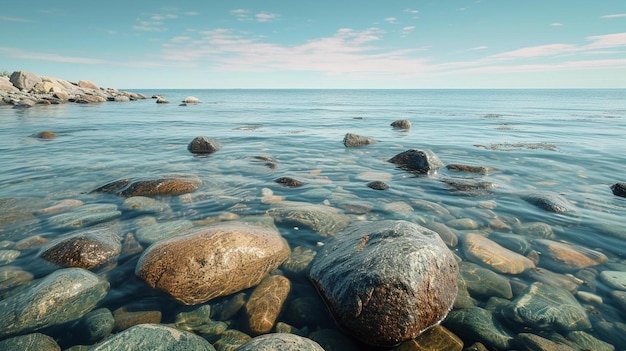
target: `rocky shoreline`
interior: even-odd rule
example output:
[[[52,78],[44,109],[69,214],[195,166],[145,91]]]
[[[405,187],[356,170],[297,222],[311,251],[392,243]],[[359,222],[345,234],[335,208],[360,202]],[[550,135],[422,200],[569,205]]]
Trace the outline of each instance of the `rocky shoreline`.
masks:
[[[72,82],[67,80],[46,76],[40,76],[34,73],[25,71],[14,71],[9,77],[5,76],[0,76],[0,106],[5,105],[11,105],[15,108],[28,108],[37,105],[46,105],[66,103],[98,103],[110,101],[119,102],[125,102],[143,99],[147,97],[137,93],[122,91],[112,88],[103,88],[98,86],[92,82],[87,80],[81,80],[77,82]]]

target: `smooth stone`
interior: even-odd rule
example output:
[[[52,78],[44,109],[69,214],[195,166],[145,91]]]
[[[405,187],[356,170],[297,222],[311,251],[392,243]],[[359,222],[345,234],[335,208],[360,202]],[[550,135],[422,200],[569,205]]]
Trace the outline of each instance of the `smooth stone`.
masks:
[[[69,267],[77,267],[86,269],[90,269],[99,266],[112,260],[118,257],[121,251],[121,241],[116,231],[108,227],[98,227],[61,237],[50,242],[41,249],[38,256],[45,260],[60,266]]]
[[[493,241],[481,235],[470,233],[465,236],[463,244],[463,251],[466,257],[472,262],[486,266],[494,270],[499,273],[512,274],[519,274],[528,269],[535,267],[534,263],[529,259],[523,256],[505,248],[499,245]]]
[[[538,268],[534,269],[530,269],[524,272],[522,276],[526,278],[532,282],[541,282],[551,286],[564,289],[568,291],[573,294],[577,291],[581,284],[581,281],[574,277],[568,274],[564,274],[553,272],[547,269],[543,268]]]
[[[555,271],[564,271],[562,272],[574,271],[602,264],[608,262],[608,257],[600,252],[577,245],[544,239],[536,239],[532,241],[533,248],[540,253],[540,258],[539,265]]]
[[[358,180],[369,181],[381,180],[382,181],[388,181],[392,180],[393,176],[391,173],[383,172],[370,171],[367,171],[359,173],[355,178]]]
[[[300,187],[304,185],[305,185],[305,183],[299,180],[289,177],[281,177],[277,179],[276,178],[275,182],[282,185],[293,188]]]
[[[509,299],[513,298],[512,289],[509,280],[488,269],[472,263],[463,261],[459,265],[460,278],[465,281],[467,288],[473,298],[486,299],[493,296]]]
[[[458,243],[458,237],[453,230],[449,228],[449,227],[442,223],[436,222],[427,222],[422,225],[427,228],[436,232],[446,244],[450,247],[455,247]]]
[[[600,280],[610,287],[619,290],[626,291],[626,272],[622,271],[602,271],[599,275]]]
[[[487,190],[499,188],[499,184],[494,182],[476,179],[456,178],[445,178],[441,181],[446,184],[451,190],[463,192],[470,192],[482,190]]]
[[[484,166],[476,166],[461,164],[449,164],[445,166],[448,170],[456,172],[464,172],[475,173],[483,175],[487,175],[489,172],[494,170],[493,168]]]
[[[277,230],[255,226],[245,223],[232,221],[191,230],[185,234],[152,244],[140,257],[135,273],[150,286],[165,292],[184,304],[191,305],[206,302],[216,297],[228,295],[259,284],[268,273],[278,267],[289,256],[290,248],[286,241]]]
[[[510,305],[503,309],[504,316],[510,320],[542,330],[583,330],[591,328],[591,323],[584,308],[575,298],[571,293],[564,289],[555,287],[539,282],[535,282],[528,287],[523,293],[512,301]]]
[[[165,98],[160,96],[156,98],[156,103],[159,104],[168,104],[169,102],[170,101]]]
[[[626,311],[626,291],[619,290],[615,290],[611,292],[611,295],[613,299],[618,305],[622,310]]]
[[[447,217],[451,216],[449,210],[440,204],[420,199],[412,199],[411,202],[412,206],[416,208],[421,210],[431,212],[438,216],[440,221],[444,219],[440,217]]]
[[[49,217],[47,221],[50,225],[56,229],[65,229],[80,228],[104,222],[110,221],[122,215],[115,204],[90,204],[88,205],[81,206],[66,212]]]
[[[55,335],[62,334],[62,336],[56,338],[61,345],[77,345],[75,344],[91,345],[97,343],[110,335],[113,330],[115,322],[114,318],[111,312],[108,308],[98,308],[93,310],[77,321],[65,325],[59,326],[60,331],[55,333]]]
[[[489,239],[506,248],[519,254],[524,255],[528,254],[531,249],[531,244],[528,238],[521,235],[495,232],[489,235]]]
[[[33,333],[14,337],[0,341],[0,350],[7,351],[26,351],[30,350],[37,351],[61,351],[61,347],[56,342],[53,338],[47,335],[39,333]]]
[[[554,237],[554,233],[550,225],[542,222],[529,222],[525,223],[521,223],[513,225],[513,232],[521,235],[525,237],[536,238],[550,239]]]
[[[406,130],[411,128],[411,122],[408,120],[395,120],[389,125],[393,128],[396,129],[401,129]]]
[[[325,237],[331,236],[347,227],[350,221],[349,217],[341,212],[336,208],[324,205],[319,205],[302,202],[287,201],[283,201],[272,206],[266,213],[274,218],[279,223],[295,223],[309,228],[317,232],[320,236]]]
[[[232,329],[228,329],[220,335],[218,340],[213,343],[217,351],[234,351],[238,349],[242,345],[243,345],[252,339],[250,336],[240,331]]]
[[[618,346],[626,345],[626,324],[618,322],[613,323],[604,321],[599,321],[594,324],[594,330],[599,337],[606,341]]]
[[[360,200],[345,200],[337,203],[337,207],[338,207],[350,213],[359,215],[366,214],[370,213],[374,206],[372,203],[366,201]]]
[[[283,276],[279,275],[271,275],[263,280],[255,287],[250,296],[248,301],[245,305],[245,311],[247,319],[247,325],[250,332],[255,335],[268,333],[272,330],[281,311],[291,289],[291,284],[289,280]]]
[[[139,227],[135,232],[135,237],[140,243],[149,244],[155,243],[159,241],[168,239],[176,236],[180,233],[182,233],[194,227],[194,223],[189,220],[183,219],[159,223],[155,219],[152,218],[148,219],[143,219],[138,221]]]
[[[368,145],[377,143],[378,141],[377,140],[372,138],[359,135],[350,133],[347,133],[344,138],[343,141],[344,146],[349,148],[352,147],[360,147]]]
[[[51,241],[47,238],[40,235],[33,235],[33,236],[23,239],[15,243],[13,249],[23,251],[38,247],[39,247]]]
[[[80,318],[93,309],[97,304],[107,294],[110,284],[89,271],[79,268],[67,268],[55,271],[39,281],[16,294],[0,301],[0,338],[20,333],[26,333]]]
[[[366,184],[367,186],[368,187],[375,190],[386,190],[390,188],[389,185],[384,182],[380,181],[373,181]]]
[[[162,312],[158,310],[149,310],[133,308],[133,307],[124,306],[113,311],[114,323],[113,331],[116,332],[122,331],[134,326],[142,324],[157,324],[161,322]]]
[[[523,195],[522,199],[542,209],[550,212],[559,213],[566,213],[575,212],[573,207],[569,201],[562,196],[556,193],[552,192],[539,192],[535,193],[531,193]]]
[[[213,317],[219,320],[228,320],[235,316],[246,303],[246,294],[242,292],[232,295],[225,300],[223,300],[218,303],[211,305],[211,312]]]
[[[392,350],[395,351],[431,351],[435,350],[442,351],[459,351],[463,350],[463,341],[453,333],[441,325],[437,325],[427,330],[415,339],[410,340],[405,342]]]
[[[499,350],[512,350],[513,338],[497,319],[494,318],[492,312],[478,307],[472,307],[474,308],[455,310],[451,311],[448,317],[442,324],[464,340],[475,340],[489,347]]]
[[[444,166],[444,165],[435,153],[430,150],[410,149],[390,158],[387,162],[393,163],[408,171],[420,174],[428,174],[435,173],[440,168]]]
[[[236,349],[238,351],[278,351],[276,350],[285,351],[325,351],[319,344],[312,340],[307,338],[292,334],[275,333],[258,336],[256,337]]]
[[[168,204],[157,199],[152,198],[144,196],[133,196],[124,200],[121,206],[122,209],[140,212],[157,213],[169,211],[171,208]]]
[[[622,197],[626,197],[626,183],[616,183],[611,186],[612,193],[616,196]]]
[[[214,139],[204,136],[198,136],[189,143],[187,148],[190,153],[197,154],[210,154],[218,151],[222,148],[222,144],[218,141]]]
[[[474,230],[479,228],[479,224],[473,219],[469,218],[459,218],[457,219],[451,220],[446,222],[445,224],[449,227],[460,230]]]
[[[286,311],[283,318],[287,322],[299,328],[305,328],[309,326],[326,325],[332,325],[333,321],[322,299],[317,294],[313,296],[297,297],[289,301]]]
[[[7,265],[11,263],[17,259],[20,256],[21,252],[17,250],[0,250],[0,266]]]
[[[290,256],[283,263],[280,267],[283,272],[288,276],[303,276],[308,269],[310,264],[316,255],[316,251],[298,246],[291,251]]]
[[[43,132],[36,133],[31,135],[31,137],[41,139],[52,139],[56,138],[57,134],[53,132],[49,131],[41,131]]]
[[[186,311],[178,313],[175,317],[175,324],[177,328],[189,331],[197,330],[198,326],[209,324],[212,322],[211,317],[211,305],[202,305],[195,309],[190,311]]]
[[[457,294],[457,284],[458,266],[452,254],[437,233],[413,223],[405,221],[384,220],[375,222],[362,222],[352,225],[328,240],[320,250],[311,264],[309,277],[328,306],[337,323],[363,342],[377,346],[393,346],[418,336],[425,330],[441,321],[452,307]]]
[[[576,351],[575,349],[567,345],[560,342],[550,340],[534,334],[528,333],[519,333],[515,338],[515,343],[524,351]]]
[[[84,205],[83,201],[78,200],[66,199],[68,200],[63,200],[56,202],[50,206],[41,209],[36,211],[35,213],[40,215],[42,214],[46,214],[62,212],[76,208]]]
[[[142,324],[130,328],[112,336],[104,341],[90,348],[89,351],[112,351],[133,349],[134,350],[171,351],[185,351],[189,350],[202,351],[215,351],[215,348],[207,341],[203,338],[193,333],[158,324]]]
[[[6,266],[4,267],[0,267],[0,292],[16,287],[23,285],[33,280],[33,274],[18,267],[12,266]]]
[[[192,96],[188,96],[181,102],[186,103],[196,104],[200,102],[200,100],[196,97]]]
[[[567,338],[577,344],[581,350],[606,351],[614,351],[615,347],[612,345],[595,337],[588,333],[583,331],[572,331],[567,334]]]
[[[167,175],[154,178],[137,179],[133,180],[129,179],[123,179],[108,183],[92,191],[93,192],[101,192],[110,193],[125,197],[140,196],[167,196],[187,194],[196,191],[202,185],[202,181],[195,176],[175,175]]]

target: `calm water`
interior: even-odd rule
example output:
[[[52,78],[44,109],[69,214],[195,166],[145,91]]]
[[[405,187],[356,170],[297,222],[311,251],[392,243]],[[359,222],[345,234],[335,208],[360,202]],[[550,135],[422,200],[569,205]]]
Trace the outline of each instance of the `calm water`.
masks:
[[[348,193],[375,206],[370,213],[357,219],[412,218],[429,215],[416,208],[409,215],[394,210],[389,204],[420,199],[443,205],[459,217],[473,218],[480,223],[486,222],[471,209],[482,208],[487,201],[496,215],[525,222],[543,222],[551,225],[559,239],[604,252],[612,265],[625,263],[626,249],[624,222],[626,199],[613,196],[609,187],[616,182],[626,182],[626,90],[176,90],[133,90],[147,95],[162,94],[172,103],[157,104],[151,99],[135,102],[82,105],[68,104],[17,110],[0,106],[0,198],[36,198],[48,205],[58,200],[77,199],[87,203],[119,203],[123,201],[104,194],[88,194],[92,189],[122,177],[180,173],[197,175],[205,185],[187,201],[170,198],[175,214],[163,220],[187,219],[200,220],[234,212],[240,216],[264,214],[269,206],[260,202],[263,187],[290,200],[333,204],[332,194]],[[496,171],[484,176],[442,170],[434,177],[415,177],[387,162],[389,158],[409,148],[432,149],[446,165],[455,163],[493,167]],[[522,201],[520,194],[530,191],[547,191],[561,194],[578,210],[575,215],[554,214]],[[499,184],[497,188],[474,196],[452,191],[441,179],[447,177],[479,178]],[[106,302],[113,309],[151,295],[141,283],[113,287]],[[224,148],[208,157],[195,157],[186,150],[187,144],[198,135],[213,137],[222,143]],[[298,232],[283,224],[279,228],[292,247],[302,246],[314,249],[321,239],[305,230]],[[12,263],[42,276],[52,269],[35,260],[36,251],[28,251]],[[348,132],[375,138],[379,143],[361,148],[345,148],[341,141]],[[366,187],[368,171],[383,174],[391,189],[377,192]],[[304,180],[308,185],[295,189],[285,188],[273,182],[282,175]],[[50,238],[65,234],[46,227],[44,222],[31,232]],[[408,132],[391,129],[391,121],[408,118],[413,126]],[[264,154],[279,161],[274,171],[253,158]],[[165,324],[178,307],[170,301],[159,301],[163,306]],[[42,140],[28,136],[46,130],[59,134],[54,140]],[[124,215],[119,219],[129,232],[135,231],[134,216]],[[179,107],[178,102],[192,94],[203,103]],[[609,289],[597,289],[606,303],[610,303]]]

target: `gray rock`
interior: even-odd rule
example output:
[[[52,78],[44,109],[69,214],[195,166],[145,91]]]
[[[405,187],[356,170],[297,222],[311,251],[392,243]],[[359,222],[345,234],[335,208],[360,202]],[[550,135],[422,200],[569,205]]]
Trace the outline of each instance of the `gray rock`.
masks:
[[[556,193],[552,192],[537,192],[523,195],[522,199],[540,208],[550,212],[561,213],[568,213],[575,212],[574,207],[562,196]]]
[[[52,337],[39,333],[33,333],[31,334],[23,335],[10,338],[0,341],[0,350],[7,351],[26,351],[30,350],[43,351],[61,351],[60,347]]]
[[[367,186],[372,189],[377,190],[385,190],[389,189],[389,185],[384,182],[380,181],[374,181],[367,183]]]
[[[359,135],[350,133],[347,133],[343,139],[343,143],[345,147],[359,147],[377,143],[377,140],[376,140],[372,138]]]
[[[181,102],[188,104],[188,103],[195,104],[199,103],[200,102],[198,98],[193,96],[188,96]]]
[[[11,83],[17,88],[21,90],[29,91],[38,83],[42,82],[42,78],[33,73],[25,71],[16,71],[11,74],[10,79]]]
[[[275,182],[282,185],[293,188],[298,187],[305,185],[305,183],[296,179],[289,177],[281,177],[277,179],[276,178]]]
[[[121,216],[121,211],[117,210],[117,205],[113,204],[90,204],[75,208],[69,211],[49,217],[47,221],[50,226],[56,229],[71,229],[80,228],[103,222],[109,221]]]
[[[17,294],[0,301],[0,338],[12,335],[34,331],[50,326],[80,318],[91,310],[106,294],[110,284],[89,271],[79,268],[68,268],[55,271],[35,284],[21,291]]]
[[[324,351],[324,349],[317,343],[313,340],[292,334],[278,333],[273,333],[255,337],[235,350],[240,351],[278,351],[276,350],[285,351]]]
[[[165,196],[178,195],[190,193],[196,190],[202,185],[202,181],[195,176],[185,175],[166,175],[158,177],[150,178],[130,179],[128,178],[115,181],[106,184],[92,191],[93,192],[101,192],[110,193],[125,197],[140,196]]]
[[[493,315],[490,311],[477,307],[472,307],[474,308],[453,310],[443,324],[449,329],[464,340],[474,340],[498,350],[511,350],[513,338],[508,330],[496,319],[494,319]]]
[[[0,91],[4,91],[15,92],[19,90],[10,82],[10,81],[8,77],[1,76],[0,79]]]
[[[50,242],[40,250],[39,256],[43,259],[58,265],[68,267],[76,267],[90,269],[98,266],[110,261],[118,256],[121,251],[121,242],[117,232],[110,227],[97,227],[61,237]]]
[[[289,246],[277,230],[231,221],[191,230],[185,234],[155,243],[145,250],[138,261],[135,273],[150,286],[164,291],[183,303],[189,305],[205,302],[216,297],[228,295],[259,284],[268,273],[278,267],[289,255]]]
[[[198,136],[191,141],[188,145],[188,149],[191,153],[198,154],[210,154],[219,150],[223,147],[220,142],[214,139],[204,136]]]
[[[144,196],[133,196],[128,198],[122,203],[121,208],[125,210],[129,210],[139,212],[150,213],[154,213],[165,212],[171,210],[171,208],[168,203],[152,198]]]
[[[402,221],[380,221],[376,222],[362,222],[351,226],[327,241],[312,262],[309,275],[313,283],[326,302],[332,315],[339,324],[363,342],[378,346],[391,346],[416,337],[429,327],[441,321],[452,307],[457,293],[457,282],[458,266],[452,254],[437,233],[413,223]]]
[[[610,287],[610,288],[623,291],[626,290],[626,272],[622,271],[602,271],[599,276],[600,280]]]
[[[485,300],[493,296],[509,299],[513,297],[511,286],[508,279],[490,270],[469,262],[464,261],[459,264],[460,278],[464,280],[467,288],[473,297]]]
[[[475,166],[460,164],[449,164],[445,166],[449,170],[455,172],[464,172],[475,173],[483,175],[485,175],[494,170],[493,168],[485,166]]]
[[[410,129],[411,127],[411,122],[408,120],[396,120],[389,125],[395,129]]]
[[[428,174],[435,173],[440,168],[444,166],[444,165],[435,153],[430,150],[409,149],[389,159],[388,161],[395,164],[408,171],[420,174]]]
[[[288,201],[284,201],[279,203],[274,204],[271,209],[267,211],[267,214],[274,218],[278,223],[295,223],[312,229],[322,236],[325,237],[331,236],[348,226],[350,222],[350,218],[335,208],[329,206],[312,204],[303,202]]]
[[[541,330],[582,330],[590,328],[591,324],[585,310],[570,292],[564,289],[555,287],[539,282],[535,282],[528,287],[523,293],[511,302],[512,303],[501,311],[505,317],[512,321]]]
[[[573,331],[567,334],[567,338],[572,341],[579,346],[580,350],[608,351],[614,351],[615,347],[612,345],[595,337],[588,333],[583,331]]]
[[[89,351],[107,351],[130,350],[172,351],[185,351],[189,350],[200,351],[215,351],[215,348],[207,341],[201,337],[193,333],[158,324],[141,324],[114,335],[103,342],[90,348]]]
[[[104,339],[110,335],[114,328],[115,320],[110,310],[106,308],[98,308],[88,313],[80,319],[74,322],[62,325],[52,331],[60,345],[74,345],[78,344],[87,345],[92,345]]]
[[[518,346],[523,350],[528,351],[575,351],[575,349],[567,345],[560,342],[549,340],[534,334],[526,333],[521,333],[516,336],[515,341]]]
[[[612,192],[615,196],[626,197],[626,183],[616,183],[610,187],[612,191]]]

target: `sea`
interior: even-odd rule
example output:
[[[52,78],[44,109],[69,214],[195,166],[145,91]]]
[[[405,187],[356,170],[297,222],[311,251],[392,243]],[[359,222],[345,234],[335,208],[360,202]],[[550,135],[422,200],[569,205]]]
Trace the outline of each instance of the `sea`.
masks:
[[[265,214],[272,205],[260,200],[269,193],[286,200],[333,206],[357,221],[392,219],[422,223],[438,221],[448,225],[460,240],[449,249],[464,261],[463,237],[472,232],[488,237],[497,232],[525,236],[514,224],[542,223],[551,229],[550,239],[583,250],[594,250],[607,256],[607,262],[578,270],[550,268],[558,274],[578,279],[580,286],[573,295],[588,313],[594,326],[585,333],[622,351],[626,309],[615,297],[615,289],[597,277],[604,271],[626,271],[626,198],[614,195],[610,186],[626,181],[626,89],[481,90],[280,90],[266,89],[194,90],[130,89],[148,96],[146,100],[82,104],[69,103],[20,109],[0,105],[0,200],[21,199],[32,204],[32,212],[64,200],[79,200],[86,204],[105,203],[121,205],[125,198],[91,191],[115,180],[179,174],[192,175],[202,180],[203,185],[191,195],[159,198],[174,210],[158,221],[190,220],[197,224]],[[123,284],[114,284],[101,305],[112,310],[147,300],[162,311],[162,324],[173,323],[177,312],[191,309],[131,278]],[[414,174],[388,161],[391,157],[410,149],[430,150],[446,165],[456,164],[487,167],[487,173],[460,172],[444,167],[429,174]],[[18,238],[3,236],[3,227],[21,225],[6,215],[0,225],[0,243],[6,248],[28,237],[39,236],[43,242],[74,232],[76,228],[61,230],[49,227],[44,215],[35,225],[29,219],[28,228]],[[318,250],[326,239],[309,229],[283,222],[275,224],[290,246]],[[29,249],[4,266],[16,266],[33,273],[35,281],[60,268],[43,262],[37,249]],[[553,212],[524,199],[527,194],[556,194],[566,200],[571,212]],[[209,155],[193,155],[186,146],[198,135],[218,140],[223,148]],[[138,215],[124,212],[113,220],[131,235],[139,228]],[[456,219],[470,219],[474,227],[444,218],[417,204],[431,203],[444,208]],[[343,141],[348,132],[374,139],[378,142],[360,147],[345,147]],[[370,206],[358,214],[336,206],[346,196]],[[456,189],[452,178],[492,184],[482,189]],[[535,282],[527,275],[500,274],[520,286]],[[340,329],[331,322],[325,325],[294,325],[301,330]],[[288,187],[275,181],[283,176],[303,181],[302,187]],[[483,340],[474,334],[458,335],[466,347]],[[395,129],[390,124],[397,120],[410,120],[411,129]],[[94,272],[108,277],[115,272],[115,262]],[[291,296],[298,296],[298,289],[311,289],[304,278],[292,288]],[[386,190],[371,189],[367,183],[378,180],[388,185]],[[529,329],[507,325],[512,337]],[[34,137],[45,130],[57,133],[54,139]],[[181,104],[187,96],[198,97],[200,104]],[[281,320],[296,324],[286,307]],[[157,105],[154,95],[164,96],[170,103]],[[540,270],[543,252],[536,248],[535,255]],[[506,224],[495,229],[490,224],[495,218]],[[607,322],[613,327],[599,330],[597,322]],[[475,303],[487,307],[488,297],[483,296]],[[555,330],[567,340],[569,331]],[[272,160],[276,167],[269,167],[262,160]],[[346,336],[345,342],[361,347]]]

